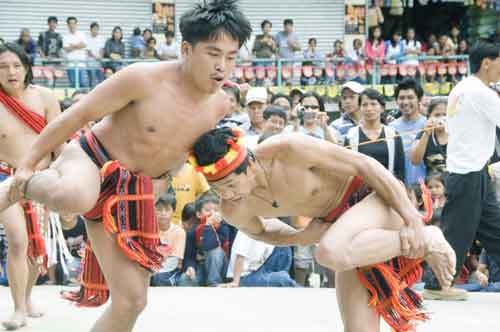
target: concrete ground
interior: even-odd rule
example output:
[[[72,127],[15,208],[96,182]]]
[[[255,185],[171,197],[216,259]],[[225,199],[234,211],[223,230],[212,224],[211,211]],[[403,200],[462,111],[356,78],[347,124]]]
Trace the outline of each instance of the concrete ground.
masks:
[[[242,288],[236,289],[206,288],[150,288],[148,306],[139,319],[134,331],[139,332],[297,332],[343,332],[335,297],[335,290],[331,289]],[[451,302],[427,301],[426,306],[432,314],[432,320],[417,329],[423,332],[469,332],[473,331],[490,332],[500,332],[500,294],[472,294],[467,302]],[[62,288],[55,286],[35,287],[34,293],[36,301],[48,311],[45,318],[29,320],[28,326],[20,331],[27,332],[87,332],[104,308],[84,309],[77,308],[60,299],[58,293]],[[12,309],[8,288],[0,286],[0,320],[7,318]],[[391,331],[385,324],[380,331]]]

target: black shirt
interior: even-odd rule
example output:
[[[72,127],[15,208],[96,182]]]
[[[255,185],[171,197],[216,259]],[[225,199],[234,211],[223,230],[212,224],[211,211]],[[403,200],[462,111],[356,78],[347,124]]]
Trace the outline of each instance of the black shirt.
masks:
[[[63,46],[63,41],[62,36],[58,33],[49,30],[40,34],[38,40],[38,47],[41,49],[43,54],[48,57],[58,58],[60,56],[60,52]]]
[[[387,144],[385,140],[367,144],[361,144],[370,140],[365,134],[361,128],[358,128],[359,132],[359,143],[358,152],[370,156],[380,162],[384,167],[388,169],[389,163],[389,156]],[[401,137],[398,136],[394,138],[395,147],[394,174],[399,180],[404,181],[405,177],[405,158],[403,146],[402,142]],[[381,130],[381,135],[376,139],[384,139],[385,135],[384,130]]]
[[[434,133],[429,137],[423,159],[425,165],[427,169],[427,173],[439,173],[446,172],[446,155],[447,144],[440,144],[437,139]],[[416,139],[419,140],[422,138],[423,132],[417,133]]]
[[[83,245],[87,239],[87,235],[84,220],[79,216],[77,218],[77,222],[76,226],[71,229],[67,230],[63,230],[63,235],[66,241],[69,250],[74,257],[79,257],[78,252]]]

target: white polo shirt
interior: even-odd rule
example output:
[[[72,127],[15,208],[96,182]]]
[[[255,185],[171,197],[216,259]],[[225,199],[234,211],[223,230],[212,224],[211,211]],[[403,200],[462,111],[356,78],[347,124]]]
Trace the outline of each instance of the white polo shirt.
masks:
[[[73,44],[77,44],[81,42],[86,43],[86,35],[79,31],[72,33],[68,32],[63,35],[63,48]],[[87,52],[86,48],[81,48],[83,49],[74,50],[66,53],[66,60],[81,60],[83,61],[87,59]]]
[[[500,98],[496,92],[485,84],[475,76],[471,76],[458,83],[456,87],[452,90],[448,98],[448,103],[447,112],[449,137],[447,151],[447,170],[452,173],[464,174],[481,170],[487,163],[493,154],[495,146],[496,131],[496,127],[500,125]]]

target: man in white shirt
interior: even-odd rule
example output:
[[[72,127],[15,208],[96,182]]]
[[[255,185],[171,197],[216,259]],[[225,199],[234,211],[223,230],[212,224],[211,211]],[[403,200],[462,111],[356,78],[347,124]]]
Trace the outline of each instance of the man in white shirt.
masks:
[[[175,37],[174,33],[170,31],[166,31],[165,34],[165,42],[158,46],[157,51],[159,56],[161,60],[173,60],[178,59],[180,50],[178,48],[174,38]]]
[[[497,200],[488,170],[488,163],[494,152],[496,133],[496,127],[500,127],[500,98],[496,92],[489,87],[490,83],[500,80],[500,44],[479,41],[470,51],[470,62],[473,75],[461,81],[451,92],[448,98],[448,127],[449,135],[447,151],[447,168],[449,175],[446,182],[447,200],[443,210],[443,231],[446,238],[457,254],[456,271],[460,271],[466,254],[475,238],[481,241],[484,248],[490,253],[500,255],[500,206]],[[427,282],[424,297],[431,299],[455,299],[440,290],[439,282]]]
[[[103,56],[104,48],[105,44],[105,40],[99,33],[99,25],[96,21],[90,24],[90,33],[87,37],[85,42],[88,58],[89,60],[87,73],[89,78],[89,86],[93,87],[103,81],[104,77],[100,60]]]
[[[68,33],[63,35],[63,48],[65,52],[65,58],[69,63],[67,72],[71,87],[78,88],[87,87],[86,73],[84,69],[86,59],[87,61],[86,38],[82,32],[77,31],[77,17],[68,17],[67,19]],[[77,73],[78,73],[79,86],[76,85]]]
[[[232,282],[220,286],[225,287],[297,287],[297,283],[291,278],[288,272],[291,266],[292,256],[290,247],[279,247],[252,239],[244,233],[239,231],[237,234],[232,247],[230,261],[228,269],[227,276]]]

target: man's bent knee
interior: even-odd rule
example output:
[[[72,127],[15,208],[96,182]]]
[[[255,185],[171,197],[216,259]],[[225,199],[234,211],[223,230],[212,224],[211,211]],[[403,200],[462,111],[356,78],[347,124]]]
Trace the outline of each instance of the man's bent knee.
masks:
[[[351,261],[350,249],[349,245],[343,246],[325,244],[320,242],[318,246],[315,251],[315,258],[317,262],[321,265],[331,269],[337,272],[342,272],[353,269]]]

